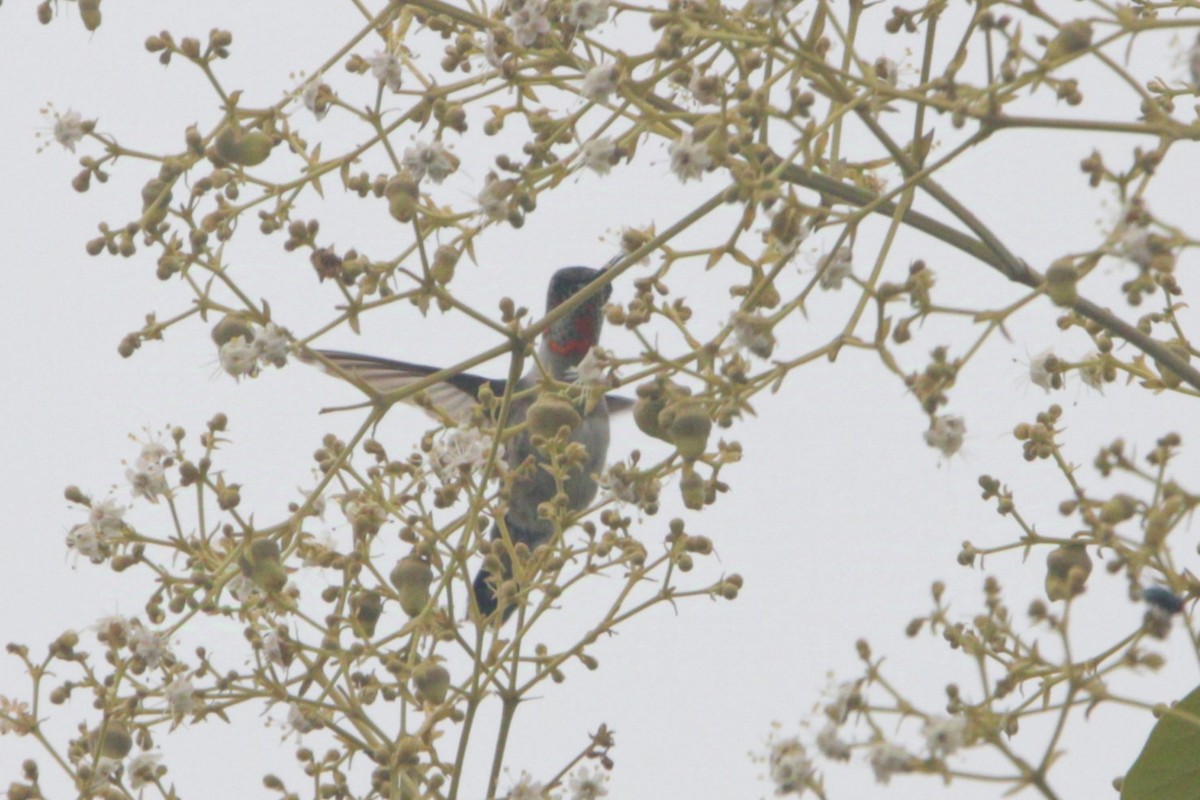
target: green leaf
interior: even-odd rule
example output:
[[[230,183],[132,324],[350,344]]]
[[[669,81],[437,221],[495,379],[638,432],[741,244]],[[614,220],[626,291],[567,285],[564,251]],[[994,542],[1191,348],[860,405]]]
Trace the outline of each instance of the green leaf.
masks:
[[[1151,733],[1145,746],[1125,777],[1121,792],[1121,800],[1200,800],[1200,686],[1161,717]]]

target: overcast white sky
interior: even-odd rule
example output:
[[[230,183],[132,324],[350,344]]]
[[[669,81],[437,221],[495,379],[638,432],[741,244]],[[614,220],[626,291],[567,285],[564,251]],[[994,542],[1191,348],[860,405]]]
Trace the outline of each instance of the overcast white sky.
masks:
[[[1036,303],[963,374],[949,410],[967,418],[968,444],[948,463],[921,442],[927,419],[873,357],[857,352],[799,371],[727,435],[743,443],[746,460],[723,474],[733,491],[687,524],[715,541],[720,561],[703,573],[741,572],[746,588],[735,603],[692,602],[646,614],[595,648],[600,670],[575,669],[519,713],[507,763],[515,773],[552,774],[602,722],[618,733],[611,797],[758,797],[771,793],[748,753],[763,751],[773,720],[791,734],[819,700],[830,673],[856,676],[855,639],[868,637],[894,682],[926,710],[940,707],[949,680],[974,693],[970,664],[934,639],[905,640],[904,625],[930,608],[929,584],[944,579],[953,608],[968,618],[979,605],[984,574],[998,576],[1017,615],[1040,593],[1042,556],[998,558],[971,572],[954,563],[962,540],[994,545],[1016,534],[978,495],[977,477],[988,472],[1014,485],[1029,517],[1062,536],[1074,529],[1053,511],[1067,490],[1050,465],[1026,466],[1009,431],[1051,402],[1024,378],[1028,357],[1049,347],[1070,358],[1089,349],[1082,334],[1062,335],[1047,303]],[[6,279],[0,302],[7,379],[0,383],[0,441],[7,456],[0,505],[7,513],[0,640],[29,643],[37,653],[65,628],[84,629],[106,613],[139,614],[148,583],[68,558],[63,537],[81,515],[61,498],[67,483],[128,501],[123,464],[138,455],[130,436],[181,424],[193,437],[218,410],[229,415],[232,446],[221,455],[259,521],[279,518],[311,476],[311,455],[325,432],[350,433],[357,417],[319,414],[321,408],[355,401],[354,390],[295,363],[239,384],[220,373],[206,329],[193,321],[123,361],[115,345],[149,313],[176,314],[190,301],[182,286],[155,280],[153,256],[88,258],[82,247],[100,221],[130,218],[149,172],[138,164],[120,164],[109,183],[80,196],[69,187],[77,161],[56,145],[36,155],[41,106],[76,109],[127,144],[154,152],[180,146],[185,125],[211,126],[220,112],[197,73],[180,63],[163,70],[140,43],[159,29],[203,37],[212,26],[234,31],[233,59],[221,68],[254,104],[266,104],[349,37],[360,23],[346,2],[106,2],[104,25],[92,36],[82,29],[71,3],[59,3],[67,18],[42,28],[28,3],[0,6],[0,232]],[[718,186],[678,184],[657,144],[633,168],[570,179],[520,230],[489,233],[478,266],[460,266],[462,295],[488,309],[502,293],[537,309],[552,270],[569,263],[599,266],[615,253],[615,232],[625,225],[668,224]],[[1033,265],[1096,244],[1114,209],[1086,187],[1077,162],[1095,146],[1127,151],[1118,141],[1024,134],[997,138],[946,175],[944,182]],[[294,769],[276,709],[157,737],[183,797],[261,796],[261,775]],[[1145,453],[1159,435],[1177,429],[1192,444],[1194,411],[1178,401],[1113,386],[1102,396],[1073,382],[1053,399],[1064,405],[1072,456],[1083,465],[1117,432]],[[246,227],[238,253],[240,279],[293,331],[307,333],[329,318],[337,296],[317,283],[306,260]],[[365,320],[361,338],[340,330],[326,344],[430,363],[451,362],[497,343],[481,326],[394,306]],[[1069,797],[1102,797],[1136,754],[1153,722],[1147,715],[1103,708],[1070,731],[1057,786]],[[1017,295],[990,269],[908,233],[895,250],[898,264],[924,256],[955,303],[998,306]],[[331,181],[328,207],[308,206],[338,245],[382,254],[395,244],[387,218],[344,199]],[[1143,609],[1124,599],[1124,582],[1099,570],[1075,621],[1083,642],[1102,643],[1137,624]],[[899,777],[885,789],[858,758],[825,770],[831,797],[931,797],[943,792],[937,779]],[[1181,146],[1168,162],[1152,205],[1165,219],[1193,226],[1196,153]],[[807,318],[794,317],[779,331],[781,355],[800,353],[826,340],[850,307],[846,297],[818,294]],[[1132,685],[1137,696],[1164,701],[1182,696],[1197,680],[1178,633],[1162,650],[1177,655],[1160,677]],[[715,328],[729,308],[723,286],[692,268],[694,284],[673,284]],[[470,137],[457,142],[464,179],[446,190],[463,202],[479,188],[492,155]],[[406,453],[426,428],[419,412],[398,407],[379,433],[392,452]],[[205,623],[204,636],[224,664],[241,664],[243,641],[234,623]],[[591,617],[586,601],[547,620],[545,640],[568,641]],[[1148,75],[1183,77],[1164,42],[1134,52]],[[0,781],[15,779],[19,759],[37,753],[30,741],[0,738]],[[59,744],[89,708],[80,695],[67,709],[45,707]],[[27,683],[15,658],[0,658],[0,695],[25,697]],[[907,355],[913,365],[938,341],[961,345],[961,327],[928,330]],[[629,421],[614,425],[612,457],[650,446]],[[657,542],[680,507],[670,486],[664,511],[644,524],[646,542]],[[1116,118],[1136,115],[1132,94],[1088,98]],[[162,526],[162,511],[142,504],[128,514],[140,528]],[[961,797],[998,797],[993,787],[955,782],[945,794]],[[632,337],[608,330],[604,342],[618,353],[636,352]],[[310,137],[339,135],[300,112],[296,119]],[[1198,485],[1195,452],[1180,461],[1184,486]],[[48,796],[65,796],[64,785],[41,758]],[[881,41],[879,54],[904,59],[903,40]],[[1036,729],[1014,745],[1039,754]],[[1176,550],[1185,565],[1196,544],[1189,539]],[[336,89],[352,80],[340,69],[330,74]],[[917,748],[915,726],[896,736]],[[622,280],[613,297],[629,297],[632,281]]]

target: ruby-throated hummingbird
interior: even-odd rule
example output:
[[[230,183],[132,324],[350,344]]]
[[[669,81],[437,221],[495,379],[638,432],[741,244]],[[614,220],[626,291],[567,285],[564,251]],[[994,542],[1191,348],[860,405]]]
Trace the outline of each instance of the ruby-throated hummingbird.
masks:
[[[518,380],[517,392],[538,385],[545,376],[561,382],[572,382],[576,368],[599,339],[610,286],[606,286],[543,331],[535,364]],[[532,458],[538,465],[513,481],[503,522],[513,544],[523,543],[532,550],[554,535],[553,521],[539,517],[538,505],[551,500],[557,492],[555,477],[541,466],[546,459],[533,444],[526,430],[506,443],[505,461],[513,468]],[[609,438],[609,413],[630,409],[634,403],[629,398],[607,395],[588,410],[577,407],[583,419],[570,438],[586,447],[587,459],[582,469],[573,469],[563,485],[571,512],[587,508],[597,493],[596,476],[604,470]],[[396,391],[440,370],[435,367],[338,351],[317,350],[322,357],[337,368],[332,374],[362,383],[381,393]],[[426,394],[436,407],[459,423],[467,424],[481,388],[487,384],[495,396],[503,396],[507,382],[462,372],[428,388]],[[574,266],[557,270],[551,278],[547,300],[548,313],[601,275],[603,270]],[[474,579],[473,590],[478,609],[486,618],[497,608],[496,585],[512,576],[508,554],[501,556],[505,574],[491,575],[481,569]],[[508,421],[509,426],[522,423],[535,398],[530,394],[513,400]],[[492,538],[501,538],[499,524],[493,524]],[[507,605],[502,615],[505,620],[516,606]]]

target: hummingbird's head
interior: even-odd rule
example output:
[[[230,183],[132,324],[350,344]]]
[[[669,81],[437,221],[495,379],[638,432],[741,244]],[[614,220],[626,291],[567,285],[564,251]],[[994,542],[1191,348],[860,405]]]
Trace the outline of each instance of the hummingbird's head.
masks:
[[[546,349],[570,366],[576,365],[598,341],[603,319],[603,308],[611,294],[611,285],[605,287],[545,330],[544,344]],[[547,300],[547,312],[551,311],[594,281],[602,274],[603,270],[579,266],[564,267],[555,272],[550,281]]]

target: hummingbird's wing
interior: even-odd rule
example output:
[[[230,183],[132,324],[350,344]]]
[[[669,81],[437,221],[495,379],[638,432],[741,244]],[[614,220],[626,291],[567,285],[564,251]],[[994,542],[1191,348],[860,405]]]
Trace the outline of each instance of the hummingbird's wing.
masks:
[[[398,390],[441,370],[437,367],[340,351],[316,350],[332,367],[316,359],[301,359],[322,369],[329,374],[356,383],[360,382],[378,392],[384,393]],[[479,389],[487,383],[496,396],[504,395],[506,380],[488,378],[470,373],[460,373],[425,388],[425,394],[434,404],[459,424],[470,422],[472,407],[477,404]],[[605,397],[609,414],[625,412],[634,408],[634,399],[608,393]]]
[[[354,383],[361,383],[378,392],[385,393],[401,389],[442,370],[437,367],[340,351],[318,350],[314,351],[331,363],[332,367],[316,359],[308,360],[328,373]],[[424,391],[432,403],[457,422],[464,424],[470,421],[472,408],[477,404],[479,390],[485,384],[489,385],[496,396],[503,395],[506,381],[499,379],[492,379],[468,373],[460,373],[428,386]]]

